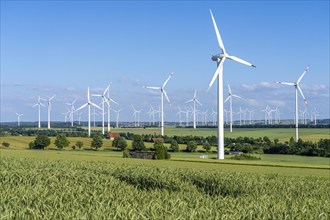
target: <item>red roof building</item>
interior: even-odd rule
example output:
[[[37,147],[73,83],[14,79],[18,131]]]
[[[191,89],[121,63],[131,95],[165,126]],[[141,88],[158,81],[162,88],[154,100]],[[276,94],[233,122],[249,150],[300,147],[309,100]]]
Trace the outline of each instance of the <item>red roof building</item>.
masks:
[[[120,137],[120,134],[118,133],[114,133],[110,132],[109,135],[110,140],[112,140],[117,137]]]

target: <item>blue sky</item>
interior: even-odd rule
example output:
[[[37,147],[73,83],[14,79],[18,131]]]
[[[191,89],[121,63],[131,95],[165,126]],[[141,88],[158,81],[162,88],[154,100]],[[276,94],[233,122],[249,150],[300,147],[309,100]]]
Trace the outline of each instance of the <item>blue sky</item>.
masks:
[[[69,102],[78,97],[76,108],[85,103],[88,85],[92,92],[101,92],[112,81],[111,94],[123,110],[120,120],[133,121],[131,105],[145,110],[140,119],[149,120],[146,112],[151,104],[155,107],[160,104],[160,94],[144,89],[142,85],[158,86],[162,84],[171,72],[175,72],[166,89],[172,104],[165,104],[166,120],[177,121],[177,106],[186,107],[185,101],[192,98],[195,88],[198,92],[197,96],[202,104],[201,111],[216,109],[216,85],[206,94],[207,88],[216,68],[216,63],[211,60],[211,56],[220,52],[209,11],[212,10],[228,53],[254,63],[258,68],[253,68],[230,61],[226,62],[224,68],[224,82],[229,82],[234,93],[246,99],[233,101],[234,111],[238,111],[239,107],[253,109],[257,112],[255,118],[263,118],[262,110],[268,105],[274,109],[277,105],[281,112],[281,118],[292,118],[294,109],[294,89],[287,86],[277,85],[274,81],[295,82],[309,64],[310,69],[301,82],[301,87],[308,101],[310,110],[317,108],[320,118],[329,118],[329,1],[170,1],[166,2],[132,1],[127,2],[95,1],[1,1],[1,121],[16,121],[15,112],[24,114],[21,121],[37,121],[37,109],[30,107],[37,102],[37,96],[48,98],[56,94],[53,104],[52,115],[53,120],[64,120],[60,113],[66,111],[65,102]],[[46,121],[46,109],[43,109],[41,118]],[[304,101],[299,97],[300,109]],[[83,119],[87,120],[87,114],[84,110]],[[94,103],[100,103],[99,99],[93,98]],[[225,99],[228,93],[225,85]]]

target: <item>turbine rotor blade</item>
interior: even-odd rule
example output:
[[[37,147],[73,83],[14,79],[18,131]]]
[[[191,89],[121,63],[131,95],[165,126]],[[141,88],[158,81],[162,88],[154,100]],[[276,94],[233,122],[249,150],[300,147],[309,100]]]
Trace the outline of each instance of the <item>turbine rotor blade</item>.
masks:
[[[103,93],[103,96],[105,96],[106,92],[109,90],[110,86],[109,84],[108,86]]]
[[[110,100],[110,101],[118,105],[119,105],[117,102],[111,99]]]
[[[144,86],[144,88],[153,89],[160,90],[162,88],[160,87],[156,87],[148,86]]]
[[[87,92],[87,98],[89,104],[90,101],[90,95],[89,86]]]
[[[167,95],[165,90],[163,89],[162,91],[166,98],[169,103],[170,101]]]
[[[300,87],[297,85],[297,87],[302,96],[304,100],[305,104],[307,104],[307,101]]]
[[[256,67],[256,66],[244,60],[234,56],[227,56],[228,58],[237,62],[247,65],[252,67]]]
[[[203,105],[196,99],[195,99],[197,103],[201,106]]]
[[[225,104],[230,98],[230,94],[224,102]],[[213,112],[213,109],[212,110]]]
[[[300,77],[297,82],[298,85],[299,83],[308,70],[309,68],[309,66],[308,66]]]
[[[285,85],[294,86],[295,84],[295,83],[281,82],[274,82],[276,83]]]
[[[76,102],[78,98],[76,98],[72,103],[72,105]]]
[[[215,80],[220,73],[221,71],[222,73],[222,67],[224,62],[226,58],[224,57],[223,57],[219,64],[217,69],[209,85],[209,87],[207,91],[211,88]]]
[[[90,104],[99,109],[102,110],[102,108],[95,104],[91,102],[90,103]]]
[[[210,8],[210,11],[212,19],[216,34],[218,42],[218,43],[224,54],[226,54],[225,48],[220,34],[215,20],[212,12]]]
[[[189,100],[184,103],[188,103],[194,101],[193,99]]]
[[[232,93],[231,90],[229,83],[227,82],[229,93],[230,95]]]
[[[78,111],[83,108],[87,106],[89,104],[87,103],[86,103],[74,111]]]
[[[173,73],[173,71],[167,79],[162,86],[162,88],[164,88],[168,82],[171,77],[172,77]]]
[[[56,95],[53,95],[49,100],[49,101],[56,97]]]
[[[238,98],[243,99],[243,98],[237,95],[232,94],[232,96]]]

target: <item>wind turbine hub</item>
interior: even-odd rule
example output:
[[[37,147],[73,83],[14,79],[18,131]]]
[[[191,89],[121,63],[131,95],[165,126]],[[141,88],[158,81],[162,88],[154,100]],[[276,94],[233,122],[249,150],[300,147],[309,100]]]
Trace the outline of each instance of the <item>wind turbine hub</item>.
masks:
[[[224,57],[226,56],[222,53],[215,55],[212,56],[212,60],[215,61],[219,61]]]

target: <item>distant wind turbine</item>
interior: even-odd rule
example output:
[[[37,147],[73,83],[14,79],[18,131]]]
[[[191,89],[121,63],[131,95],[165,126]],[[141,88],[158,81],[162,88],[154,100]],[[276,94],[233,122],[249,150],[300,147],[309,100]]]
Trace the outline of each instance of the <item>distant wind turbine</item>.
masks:
[[[41,128],[40,115],[40,108],[41,106],[46,107],[45,105],[41,103],[41,100],[46,100],[42,98],[39,97],[41,96],[38,96],[38,101],[35,105],[31,106],[34,107],[38,106],[38,128]]]
[[[119,115],[122,110],[122,109],[117,110],[113,109],[112,109],[115,113],[116,111],[116,128],[120,127],[119,126]]]
[[[89,138],[91,134],[91,128],[90,123],[91,121],[90,122],[91,117],[90,119],[91,114],[90,107],[92,105],[97,108],[101,110],[103,110],[100,107],[90,101],[90,93],[89,88],[88,86],[87,93],[87,103],[86,103],[77,109],[76,111],[78,111],[83,108],[87,106],[88,106],[88,134]]]
[[[69,111],[70,113],[71,127],[73,127],[74,118],[74,114],[75,110],[74,104],[78,98],[77,98],[71,103],[67,103],[65,104],[70,106],[70,110]]]
[[[102,94],[92,94],[92,96],[94,96],[101,97],[102,101],[101,103],[102,105],[102,133],[104,136],[105,131],[104,130],[104,117],[105,113],[104,108],[104,103],[107,102],[107,98],[105,96],[107,92],[109,89],[110,85],[108,85],[108,86],[104,91]],[[94,117],[95,119],[95,114]],[[95,124],[95,121],[94,122]]]
[[[277,83],[285,85],[294,86],[295,90],[295,125],[296,129],[295,136],[295,141],[298,142],[298,108],[298,89],[300,93],[304,100],[305,104],[307,104],[307,101],[300,87],[299,88],[299,84],[303,77],[309,69],[309,65],[302,74],[297,81],[298,82],[275,82]]]
[[[17,117],[17,122],[18,128],[20,125],[20,117],[24,115],[22,114],[20,114],[16,113]]]
[[[161,135],[164,136],[164,94],[168,102],[170,102],[165,90],[164,89],[170,78],[172,77],[173,73],[173,71],[168,78],[166,80],[161,87],[145,86],[143,87],[145,88],[159,90],[161,91]]]
[[[198,100],[196,96],[197,92],[196,89],[193,97],[191,100],[186,101],[186,103],[193,102],[193,128],[196,129],[196,112],[197,114],[196,109],[196,101],[201,107],[202,105]]]
[[[232,97],[234,97],[242,99],[243,98],[237,95],[233,94],[232,93],[229,83],[227,82],[229,94],[226,100],[225,99],[225,104],[229,99],[230,105],[230,132],[232,132],[233,118],[232,103]]]
[[[139,127],[139,116],[141,112],[143,109],[137,110],[133,107],[135,106],[132,106],[133,110],[133,116],[135,119],[135,124],[134,122],[135,127]]]
[[[223,100],[223,65],[225,60],[228,59],[247,65],[252,67],[256,67],[255,66],[241,59],[231,55],[227,54],[217,26],[211,10],[210,11],[211,15],[216,34],[217,38],[221,51],[221,53],[212,57],[212,60],[217,62],[217,69],[209,85],[208,91],[211,88],[217,77],[218,79],[218,95],[217,99],[218,105],[218,110],[217,114],[218,118],[218,159],[224,159],[224,133]]]
[[[48,115],[48,129],[50,129],[50,119],[51,105],[51,101],[54,97],[55,98],[56,95],[53,95],[52,97],[47,100]]]
[[[107,99],[108,113],[108,117],[107,122],[108,132],[110,132],[110,119],[111,121],[110,116],[111,102],[116,103],[114,104],[119,105],[117,102],[110,98],[110,86],[107,93],[106,101]],[[111,82],[110,85],[111,87]]]

